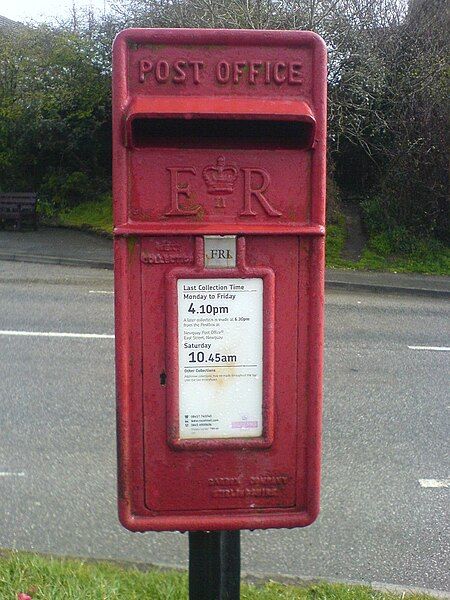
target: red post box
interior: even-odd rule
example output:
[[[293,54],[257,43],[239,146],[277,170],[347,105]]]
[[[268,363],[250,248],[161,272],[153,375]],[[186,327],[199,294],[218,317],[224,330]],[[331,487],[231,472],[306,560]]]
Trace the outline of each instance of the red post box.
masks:
[[[226,530],[306,526],[316,518],[319,507],[323,317],[326,91],[326,50],[320,37],[309,32],[128,29],[117,36],[113,55],[115,297],[119,483],[119,511],[122,524],[132,530]]]

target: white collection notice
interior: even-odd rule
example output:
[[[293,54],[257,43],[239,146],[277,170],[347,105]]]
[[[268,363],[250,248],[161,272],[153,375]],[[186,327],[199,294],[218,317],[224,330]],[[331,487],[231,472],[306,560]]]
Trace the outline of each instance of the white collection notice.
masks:
[[[263,354],[263,282],[261,278],[218,278],[214,279],[179,279],[177,283],[178,301],[179,415],[180,439],[240,438],[257,437],[262,436]]]

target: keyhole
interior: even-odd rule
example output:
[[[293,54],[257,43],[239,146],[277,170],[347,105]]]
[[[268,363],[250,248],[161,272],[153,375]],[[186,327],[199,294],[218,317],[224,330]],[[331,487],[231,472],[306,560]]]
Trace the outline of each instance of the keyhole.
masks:
[[[166,385],[166,381],[167,377],[165,372],[163,371],[160,375],[160,384],[161,386],[165,386]]]

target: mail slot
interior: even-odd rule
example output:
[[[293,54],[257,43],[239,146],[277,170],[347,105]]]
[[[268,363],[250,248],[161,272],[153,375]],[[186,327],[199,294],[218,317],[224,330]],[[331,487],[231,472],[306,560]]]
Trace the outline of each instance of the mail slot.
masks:
[[[113,51],[113,164],[117,415],[119,490],[119,514],[122,524],[133,531],[166,530],[224,530],[306,526],[315,520],[319,506],[323,329],[326,103],[326,52],[322,40],[311,32],[129,29],[117,35]]]

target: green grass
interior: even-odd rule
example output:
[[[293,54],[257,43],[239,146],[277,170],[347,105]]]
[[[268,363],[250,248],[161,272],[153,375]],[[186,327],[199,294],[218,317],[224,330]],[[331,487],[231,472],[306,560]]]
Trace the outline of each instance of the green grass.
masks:
[[[345,219],[342,215],[338,223],[328,225],[326,231],[326,258],[327,266],[336,267],[344,267],[344,261],[340,257],[345,241]]]
[[[113,229],[112,222],[112,202],[110,194],[105,194],[96,202],[88,202],[82,203],[70,209],[67,209],[61,212],[58,217],[58,223],[64,226],[79,228],[87,228],[100,233],[105,232],[111,234]]]
[[[19,592],[26,593],[34,600],[187,600],[187,573],[152,570],[145,572],[132,568],[126,568],[104,562],[87,562],[80,560],[44,557],[32,554],[5,551],[0,554],[0,599],[5,600],[17,600]],[[400,596],[390,593],[378,592],[368,587],[330,584],[320,584],[301,587],[289,586],[273,582],[258,586],[242,584],[241,600],[399,600]],[[412,600],[424,600],[430,596],[412,594],[407,596]]]
[[[357,269],[363,269],[395,272],[431,274],[450,276],[450,249],[445,247],[436,250],[431,242],[428,247],[421,252],[412,253],[409,255],[403,255],[385,256],[371,249],[370,245],[364,251],[360,260],[357,264]]]
[[[326,250],[326,261],[328,267],[337,268],[345,268],[359,270],[369,270],[395,272],[432,274],[439,275],[450,275],[450,248],[434,239],[416,239],[406,235],[401,238],[402,231],[396,235],[390,236],[386,234],[380,234],[371,238],[362,253],[360,260],[354,261],[342,258],[341,254],[345,243],[345,219],[340,219],[337,224],[329,225],[327,229]]]

